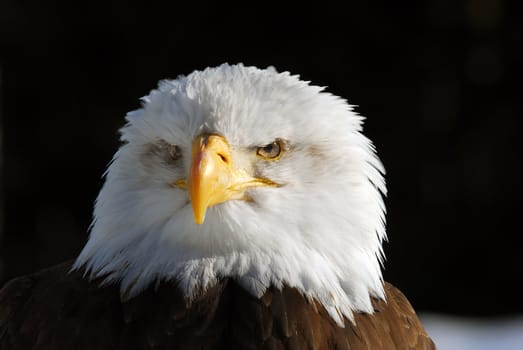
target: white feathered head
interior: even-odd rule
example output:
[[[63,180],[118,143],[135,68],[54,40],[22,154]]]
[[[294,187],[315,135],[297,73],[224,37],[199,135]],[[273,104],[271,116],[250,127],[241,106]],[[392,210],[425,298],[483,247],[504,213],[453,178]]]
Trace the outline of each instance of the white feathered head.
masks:
[[[382,166],[371,143],[362,133],[362,120],[344,100],[287,73],[279,73],[274,70],[225,64],[159,83],[159,88],[143,99],[143,107],[126,115],[127,124],[121,130],[123,144],[115,155],[106,175],[106,181],[97,199],[90,238],[75,264],[76,269],[83,266],[91,277],[104,276],[106,282],[119,282],[124,297],[132,297],[156,280],[176,280],[189,300],[224,276],[233,277],[253,295],[261,296],[270,285],[295,287],[305,295],[322,303],[337,322],[342,324],[342,315],[351,318],[354,310],[372,312],[370,296],[383,298],[380,264],[382,257],[381,242],[385,238],[383,194],[385,190]]]

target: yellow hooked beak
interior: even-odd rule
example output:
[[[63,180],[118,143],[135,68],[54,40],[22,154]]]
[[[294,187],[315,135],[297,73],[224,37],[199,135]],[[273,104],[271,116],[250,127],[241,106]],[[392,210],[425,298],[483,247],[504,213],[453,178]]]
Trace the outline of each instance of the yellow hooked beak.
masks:
[[[267,179],[251,177],[245,170],[233,167],[232,154],[231,148],[226,139],[220,135],[212,134],[205,134],[194,138],[192,149],[192,164],[190,170],[188,185],[189,196],[191,201],[194,215],[194,219],[197,224],[202,224],[205,218],[207,208],[226,201],[234,199],[248,199],[245,194],[246,188],[261,186],[269,186],[274,187],[279,185]]]

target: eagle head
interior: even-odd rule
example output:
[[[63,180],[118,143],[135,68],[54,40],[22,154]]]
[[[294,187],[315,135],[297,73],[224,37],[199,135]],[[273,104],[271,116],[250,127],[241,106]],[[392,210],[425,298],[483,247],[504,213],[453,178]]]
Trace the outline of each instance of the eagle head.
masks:
[[[124,298],[134,297],[154,281],[174,280],[189,301],[223,277],[232,277],[254,296],[262,296],[269,286],[297,288],[304,295],[323,304],[333,318],[341,324],[344,316],[351,318],[353,311],[372,312],[371,297],[384,298],[380,265],[383,258],[381,244],[385,236],[383,195],[386,190],[382,175],[383,169],[371,142],[362,133],[362,119],[347,102],[286,72],[278,74],[275,70],[224,64],[172,80],[165,80],[143,100],[143,107],[127,114],[125,126],[121,130],[121,145],[106,172],[104,185],[97,199],[89,240],[75,263],[75,268],[84,267],[87,274],[94,278],[103,278],[106,283],[119,283]]]

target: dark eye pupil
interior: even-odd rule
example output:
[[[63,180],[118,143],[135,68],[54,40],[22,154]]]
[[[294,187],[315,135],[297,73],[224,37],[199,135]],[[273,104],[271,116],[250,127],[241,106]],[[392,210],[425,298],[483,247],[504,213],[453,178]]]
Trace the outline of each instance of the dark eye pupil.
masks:
[[[168,150],[169,154],[169,156],[174,160],[176,160],[180,158],[181,156],[181,152],[178,146],[172,145],[171,144]]]
[[[266,145],[263,149],[264,152],[267,153],[272,153],[272,152],[274,148],[274,144],[268,144],[270,145]]]

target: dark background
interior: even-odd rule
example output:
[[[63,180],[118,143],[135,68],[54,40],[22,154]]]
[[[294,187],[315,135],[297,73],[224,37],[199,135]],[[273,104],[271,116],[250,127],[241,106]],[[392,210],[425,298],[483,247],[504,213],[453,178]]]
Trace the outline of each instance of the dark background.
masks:
[[[365,132],[375,143],[388,172],[388,231],[390,242],[384,246],[387,257],[385,277],[406,292],[418,310],[485,316],[504,315],[523,312],[522,232],[519,205],[521,201],[521,158],[516,150],[522,112],[523,42],[521,7],[503,0],[357,1],[340,8],[321,1],[290,8],[263,2],[229,5],[219,2],[180,7],[179,1],[133,5],[126,1],[96,3],[91,1],[36,1],[0,0],[0,54],[3,224],[0,253],[0,284],[11,278],[75,257],[86,240],[94,200],[102,183],[101,175],[118,146],[117,133],[126,112],[139,107],[139,97],[146,95],[158,80],[227,62],[287,70],[348,99],[367,120]]]

